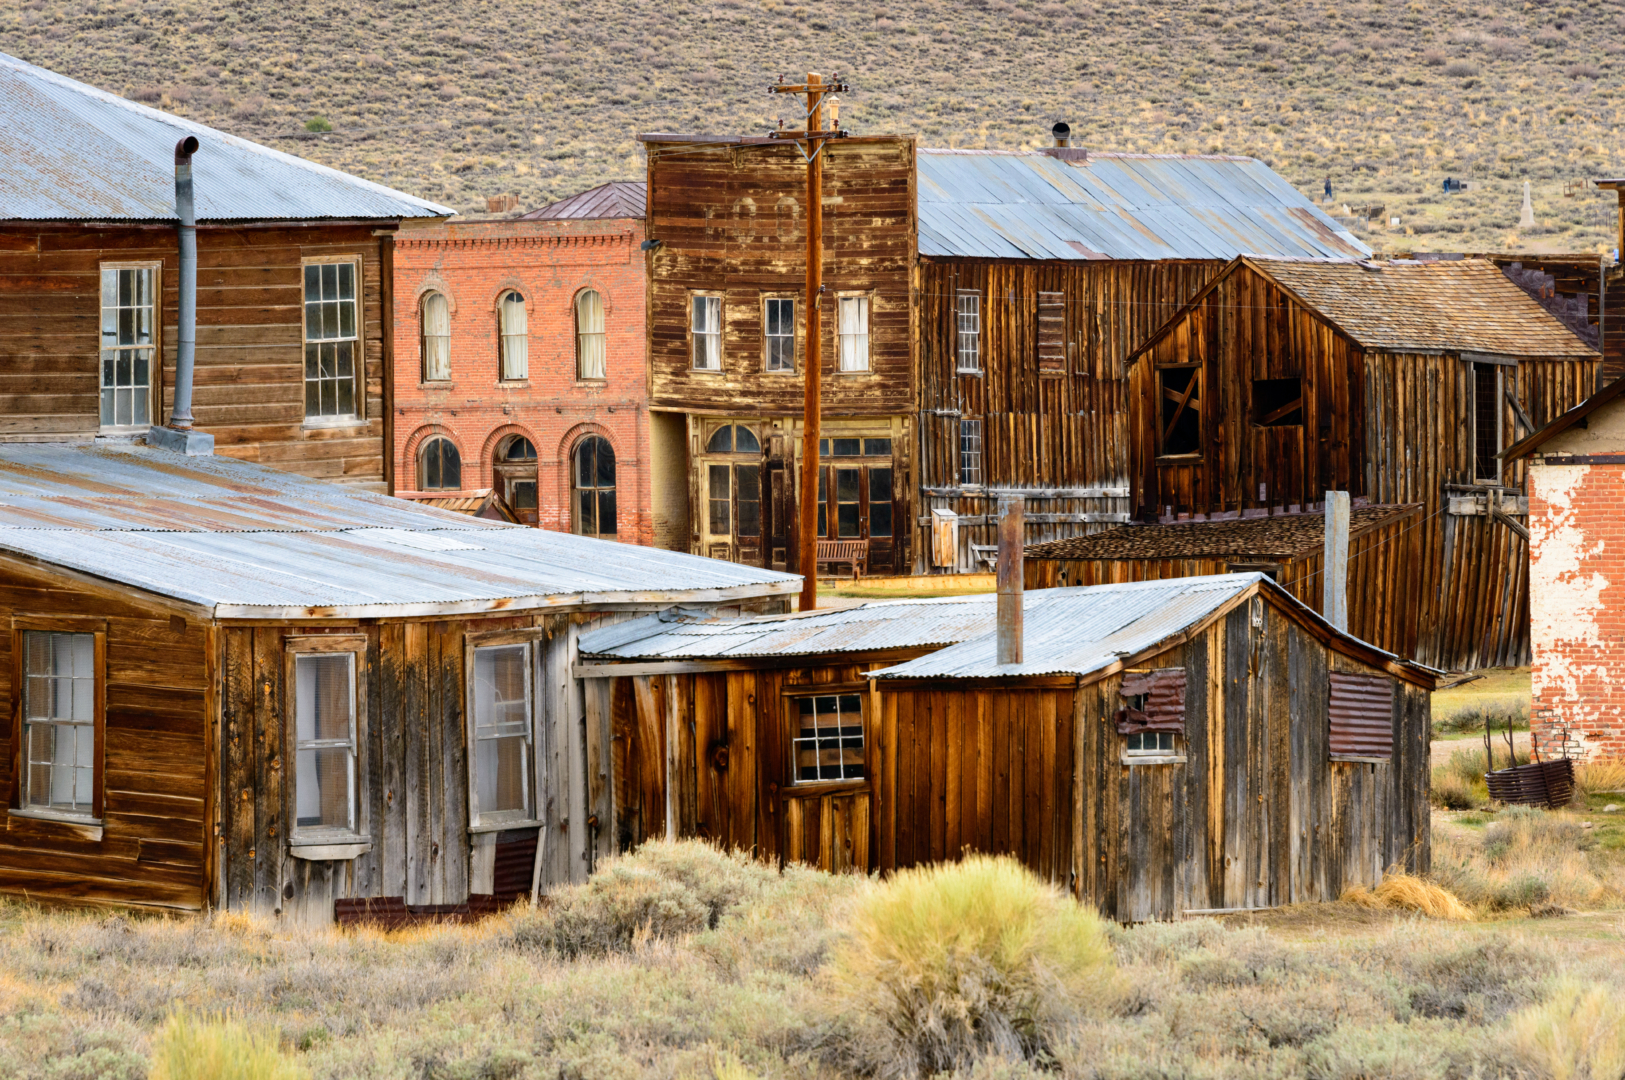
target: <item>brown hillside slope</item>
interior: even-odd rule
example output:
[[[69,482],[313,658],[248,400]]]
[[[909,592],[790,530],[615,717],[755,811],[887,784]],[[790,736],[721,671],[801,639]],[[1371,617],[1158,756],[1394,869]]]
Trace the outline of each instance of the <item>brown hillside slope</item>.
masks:
[[[1238,152],[1260,156],[1315,196],[1329,173],[1341,205],[1381,204],[1402,223],[1368,237],[1376,248],[1596,250],[1613,244],[1612,194],[1563,195],[1565,181],[1620,172],[1625,14],[1613,0],[1298,3],[1119,0],[983,0],[962,6],[896,0],[867,5],[794,7],[775,0],[583,0],[567,5],[521,0],[24,0],[0,6],[0,50],[115,91],[419,194],[471,209],[493,194],[515,191],[527,207],[600,182],[642,173],[634,134],[650,130],[757,131],[788,107],[764,91],[778,73],[837,69],[854,83],[843,116],[856,131],[918,132],[928,144],[1011,147],[1041,144],[1053,119],[1067,118],[1086,145],[1127,150]],[[1515,234],[1524,179],[1534,183],[1538,228]],[[1439,193],[1445,175],[1477,182],[1460,196]],[[305,125],[318,115],[333,125],[331,134],[307,135]]]

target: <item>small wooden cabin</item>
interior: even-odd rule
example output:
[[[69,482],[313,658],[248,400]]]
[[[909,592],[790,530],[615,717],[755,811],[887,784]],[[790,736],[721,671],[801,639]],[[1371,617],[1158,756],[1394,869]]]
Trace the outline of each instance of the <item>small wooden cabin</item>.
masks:
[[[453,210],[128,100],[0,54],[0,148],[7,162],[0,190],[0,441],[132,439],[169,420],[174,399],[180,277],[175,182],[175,144],[190,135],[199,141],[192,163],[197,223],[196,363],[192,414],[214,438],[218,453],[313,477],[386,491],[392,457],[392,244],[402,219],[440,218]]]
[[[1213,521],[1136,524],[1027,547],[1024,558],[1025,586],[1030,589],[1215,575],[1233,572],[1264,572],[1301,602],[1318,611],[1322,609],[1325,554],[1325,517],[1323,505],[1312,504],[1273,513],[1258,509],[1247,516]],[[1369,506],[1361,498],[1352,509],[1349,532],[1347,590],[1350,634],[1400,656],[1414,656],[1421,600],[1419,567],[1406,556],[1405,534],[1420,523],[1421,505]]]
[[[0,891],[37,898],[189,910],[213,907],[320,923],[357,906],[450,908],[581,879],[613,845],[608,716],[589,712],[570,671],[580,630],[675,604],[721,613],[779,610],[800,581],[788,575],[452,513],[236,461],[122,445],[11,444],[0,446],[0,612],[10,623],[0,640],[0,694],[11,708],[0,734],[0,788],[8,812],[0,843]]]
[[[1176,918],[1194,911],[1334,898],[1350,883],[1374,884],[1390,865],[1425,871],[1429,864],[1428,732],[1434,672],[1339,633],[1266,577],[1257,573],[1026,592],[1026,663],[995,665],[993,596],[885,602],[850,610],[743,619],[653,617],[584,634],[578,673],[611,716],[617,750],[615,800],[623,847],[657,836],[707,836],[774,861],[800,860],[830,869],[887,870],[957,858],[965,850],[1013,854],[1041,874],[1123,921]]]
[[[1226,520],[1318,503],[1328,490],[1347,491],[1374,504],[1422,504],[1422,522],[1403,532],[1403,559],[1418,568],[1421,599],[1414,656],[1422,662],[1459,669],[1529,662],[1528,589],[1523,464],[1502,462],[1501,451],[1585,398],[1596,380],[1600,355],[1489,261],[1472,259],[1420,262],[1305,261],[1244,257],[1234,261],[1130,358],[1134,519],[1151,522]]]

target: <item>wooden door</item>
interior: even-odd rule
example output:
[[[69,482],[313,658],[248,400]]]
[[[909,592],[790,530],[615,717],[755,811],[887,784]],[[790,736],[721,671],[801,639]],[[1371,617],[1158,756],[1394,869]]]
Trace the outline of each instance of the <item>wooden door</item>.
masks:
[[[777,571],[787,571],[791,546],[793,506],[784,465],[775,464],[767,466],[766,498],[763,505],[765,541],[764,545],[765,567]]]
[[[783,860],[803,863],[831,872],[869,872],[872,798],[867,763],[871,751],[873,725],[867,722],[866,687],[841,685],[821,687],[784,698],[786,726],[783,783],[777,785],[780,824],[779,849]]]

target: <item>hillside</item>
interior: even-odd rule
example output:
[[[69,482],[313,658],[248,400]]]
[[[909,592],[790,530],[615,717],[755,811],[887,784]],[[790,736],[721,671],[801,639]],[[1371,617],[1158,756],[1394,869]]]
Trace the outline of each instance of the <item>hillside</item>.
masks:
[[[1612,249],[1615,196],[1590,189],[1566,198],[1565,182],[1625,171],[1625,151],[1616,138],[1624,92],[1625,14],[1606,0],[1298,3],[1114,0],[981,0],[962,6],[891,0],[876,5],[796,7],[773,0],[670,0],[660,3],[583,0],[571,5],[465,0],[29,0],[0,6],[0,50],[116,92],[464,209],[482,208],[485,196],[514,191],[528,207],[607,180],[641,175],[636,133],[654,130],[760,131],[790,104],[764,91],[779,72],[838,71],[853,84],[842,117],[857,132],[917,132],[926,144],[989,147],[1041,146],[1054,119],[1066,118],[1088,147],[1152,151],[1220,151],[1258,155],[1315,197],[1330,174],[1340,206],[1377,204],[1402,224],[1368,237],[1381,250]],[[1538,227],[1516,233],[1523,181],[1532,181]],[[1440,193],[1446,175],[1473,182],[1461,195]],[[315,116],[332,125],[325,135],[304,130]]]

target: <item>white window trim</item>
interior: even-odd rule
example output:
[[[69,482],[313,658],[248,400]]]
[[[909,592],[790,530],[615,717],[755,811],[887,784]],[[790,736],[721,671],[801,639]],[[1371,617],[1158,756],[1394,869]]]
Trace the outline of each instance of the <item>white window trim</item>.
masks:
[[[847,786],[869,784],[872,778],[872,762],[873,744],[870,738],[870,715],[871,705],[869,688],[840,684],[821,686],[797,686],[793,692],[784,694],[786,725],[786,739],[790,757],[788,775],[791,787],[803,790],[834,786]],[[801,780],[797,764],[797,745],[801,740],[798,728],[800,700],[824,697],[846,697],[855,696],[860,699],[859,722],[861,733],[864,776],[855,778]]]
[[[839,376],[868,376],[874,374],[873,321],[874,312],[873,293],[869,291],[836,292],[835,299],[835,374]],[[840,316],[842,301],[862,300],[864,304],[863,337],[863,367],[846,368],[842,366],[842,334]]]
[[[290,764],[285,770],[285,817],[290,854],[303,859],[342,860],[354,858],[371,849],[369,800],[368,793],[367,727],[368,723],[365,666],[369,639],[360,635],[295,635],[286,639],[284,698],[284,757]],[[352,770],[353,829],[328,826],[301,829],[297,824],[298,746],[297,721],[297,661],[300,656],[335,654],[350,656],[352,707]]]
[[[98,432],[102,434],[123,434],[140,433],[162,423],[160,387],[163,356],[163,265],[161,261],[142,260],[132,261],[111,260],[99,263],[97,279],[97,343],[96,356]],[[127,425],[101,424],[101,404],[103,357],[101,338],[102,315],[101,282],[102,271],[127,269],[152,270],[152,294],[154,298],[153,342],[151,346],[133,346],[152,349],[148,370],[147,397],[149,419],[146,423]]]
[[[364,257],[357,254],[306,257],[301,260],[299,281],[301,326],[300,359],[301,380],[300,385],[302,424],[307,428],[360,427],[368,424],[365,399],[366,387],[365,308]],[[313,265],[345,264],[353,264],[355,279],[355,335],[353,339],[321,339],[321,343],[351,340],[355,343],[353,362],[353,412],[345,414],[312,416],[308,414],[304,397],[308,380],[304,374],[304,350],[310,342],[304,284],[304,268]]]
[[[535,631],[520,630],[473,633],[465,636],[465,726],[468,796],[468,831],[472,834],[540,826],[545,805],[543,727],[537,720],[543,711],[542,640]],[[531,785],[532,816],[524,817],[521,812],[509,811],[481,814],[477,802],[477,763],[474,751],[477,730],[474,671],[476,650],[515,644],[528,645],[530,707]]]
[[[771,293],[762,295],[760,308],[762,323],[762,369],[764,374],[776,376],[793,376],[799,373],[802,356],[802,337],[799,318],[800,312],[800,300],[793,294]],[[792,307],[790,342],[791,354],[790,368],[772,368],[768,366],[771,340],[768,331],[768,310],[770,303],[776,301],[788,301]]]
[[[981,302],[981,290],[959,289],[955,291],[953,315],[954,321],[954,352],[955,374],[983,376],[981,343],[982,333]],[[969,367],[965,366],[961,346],[961,336],[966,333],[973,333],[976,349],[975,366]],[[976,324],[974,331],[963,331],[959,320],[966,314],[973,315]],[[968,299],[974,300],[975,311],[967,313],[960,310],[961,303]]]
[[[726,301],[724,292],[708,290],[691,290],[688,295],[686,320],[688,324],[689,371],[696,373],[714,375],[723,373],[725,367]],[[701,334],[694,329],[694,313],[695,301],[702,298],[717,300],[717,328],[714,334],[717,340],[716,357],[716,367],[702,367],[697,364],[696,344]],[[703,336],[713,336],[709,331]]]
[[[12,703],[18,721],[11,734],[20,744],[15,749],[23,771],[27,771],[26,720],[26,659],[23,642],[27,633],[58,633],[87,634],[93,637],[93,675],[95,700],[91,725],[95,746],[93,768],[92,810],[87,814],[28,805],[8,809],[8,816],[50,822],[73,827],[82,839],[100,841],[106,806],[96,813],[97,805],[105,799],[106,653],[107,626],[104,619],[67,617],[63,619],[18,619],[13,622],[11,644],[16,660],[17,683],[12,690]],[[14,784],[19,801],[26,799],[26,775],[19,775]]]
[[[958,466],[956,470],[956,479],[960,488],[979,489],[984,485],[985,479],[982,466],[984,458],[984,427],[982,418],[967,418],[961,417],[956,434],[956,455]],[[964,444],[966,424],[975,424],[977,446],[975,451],[977,479],[973,481],[965,480],[965,460],[967,452]]]

